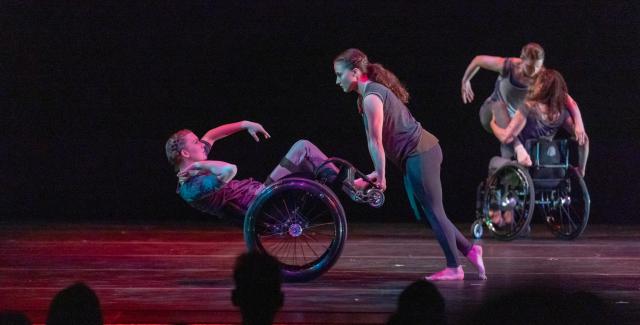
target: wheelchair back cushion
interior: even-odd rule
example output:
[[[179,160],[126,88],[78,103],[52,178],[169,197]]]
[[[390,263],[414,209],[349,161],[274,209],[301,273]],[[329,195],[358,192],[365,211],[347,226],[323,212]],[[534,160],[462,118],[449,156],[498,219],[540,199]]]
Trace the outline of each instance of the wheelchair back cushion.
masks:
[[[562,166],[566,169],[568,161],[568,148],[566,139],[556,140],[552,140],[541,138],[540,139],[527,142],[527,148],[530,154],[531,159],[535,167],[558,167]]]

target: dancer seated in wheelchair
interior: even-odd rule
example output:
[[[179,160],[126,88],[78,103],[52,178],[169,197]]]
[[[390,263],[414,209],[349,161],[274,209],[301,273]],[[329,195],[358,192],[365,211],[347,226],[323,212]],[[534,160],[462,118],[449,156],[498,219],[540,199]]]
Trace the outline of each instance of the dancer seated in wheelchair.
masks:
[[[266,139],[271,137],[261,124],[249,121],[243,121],[222,125],[207,131],[202,138],[198,138],[191,130],[183,129],[173,134],[166,142],[165,149],[169,163],[173,165],[177,173],[178,180],[177,193],[190,205],[203,212],[220,216],[242,217],[252,202],[265,187],[278,180],[293,173],[306,172],[311,173],[326,160],[327,156],[312,143],[306,140],[298,140],[271,173],[264,183],[251,178],[240,180],[234,180],[238,166],[224,161],[208,160],[208,156],[213,145],[216,141],[245,129],[258,142],[260,135]],[[336,179],[338,169],[332,164],[326,164],[321,172],[330,181]]]
[[[575,138],[575,124],[565,105],[568,92],[566,82],[560,73],[552,69],[546,69],[541,72],[531,88],[524,103],[520,107],[506,128],[500,128],[494,118],[491,122],[492,131],[503,144],[514,143],[517,162],[526,167],[533,165],[530,156],[524,145],[530,140],[535,140],[543,138],[552,139],[562,126],[571,136]],[[584,140],[578,142],[578,173],[584,177],[589,150],[589,141],[585,134]],[[490,211],[493,224],[510,224],[513,220],[512,211],[505,211],[504,216],[498,211]],[[495,170],[508,161],[494,156],[490,164],[489,170]]]
[[[519,58],[510,58],[482,55],[475,56],[463,74],[461,91],[463,103],[470,103],[475,98],[470,81],[481,68],[499,73],[493,93],[482,105],[479,113],[481,124],[488,132],[492,134],[491,123],[493,119],[498,126],[505,128],[525,100],[540,72],[545,70],[544,63],[545,51],[538,43],[528,43],[523,47]],[[580,111],[576,102],[567,94],[564,105],[573,119],[575,137],[581,145],[587,137],[584,127]],[[509,159],[514,153],[514,149],[522,151],[522,147],[516,146],[517,142],[510,144],[501,144],[501,156]]]

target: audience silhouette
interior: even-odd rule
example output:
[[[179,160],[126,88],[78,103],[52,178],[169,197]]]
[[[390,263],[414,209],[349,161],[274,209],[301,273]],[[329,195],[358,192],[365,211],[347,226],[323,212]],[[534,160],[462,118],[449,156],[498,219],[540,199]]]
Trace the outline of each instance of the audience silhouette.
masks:
[[[397,308],[396,312],[392,315],[387,323],[389,325],[446,324],[445,303],[443,298],[435,285],[425,280],[418,280],[406,287],[400,295],[398,299]]]
[[[545,287],[525,287],[513,290],[505,294],[489,299],[475,312],[469,313],[470,317],[466,320],[465,324],[523,324],[532,325],[539,324],[550,325],[615,324],[612,314],[605,304],[603,300],[594,294],[583,291],[568,293],[560,289]]]
[[[0,311],[0,325],[30,325],[33,323],[29,319],[24,313],[15,311]]]
[[[269,255],[258,252],[249,252],[241,255],[237,258],[233,275],[235,283],[235,288],[232,292],[232,303],[236,306],[240,308],[244,325],[255,325],[272,324],[274,318],[277,311],[282,307],[284,299],[284,295],[281,290],[282,278],[280,264],[276,259]]]
[[[48,316],[46,321],[46,325],[103,325],[103,319],[99,301],[95,292],[84,283],[78,282],[60,291],[53,299],[50,306]]]

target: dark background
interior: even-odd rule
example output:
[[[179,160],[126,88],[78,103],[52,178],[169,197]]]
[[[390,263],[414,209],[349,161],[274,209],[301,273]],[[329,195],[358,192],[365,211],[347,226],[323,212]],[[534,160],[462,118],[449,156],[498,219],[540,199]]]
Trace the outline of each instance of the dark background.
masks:
[[[486,174],[488,159],[499,151],[497,141],[480,127],[477,112],[483,100],[491,93],[497,74],[481,70],[471,82],[477,97],[472,104],[463,105],[460,98],[460,80],[468,63],[477,54],[517,56],[523,44],[534,40],[546,48],[546,66],[562,71],[573,97],[578,101],[592,145],[586,180],[592,196],[592,223],[638,223],[639,137],[640,10],[637,2],[606,1],[458,2],[429,3],[356,1],[272,1],[260,2],[212,1],[195,2],[167,1],[110,3],[15,1],[0,4],[1,23],[0,62],[2,106],[0,196],[2,220],[14,222],[39,219],[69,221],[186,222],[210,218],[188,207],[174,192],[176,178],[164,155],[164,142],[176,129],[189,128],[200,134],[220,124],[246,119],[263,123],[273,138],[256,144],[245,132],[214,145],[212,158],[236,163],[240,170],[237,176],[263,179],[296,139],[308,138],[330,155],[346,158],[367,172],[372,168],[353,94],[345,95],[336,85],[331,62],[340,51],[355,46],[368,54],[371,61],[383,63],[405,83],[412,96],[409,107],[424,127],[439,137],[444,153],[442,176],[445,205],[451,220],[471,222],[476,185]],[[379,211],[344,201],[350,220],[412,221],[398,170],[390,170],[386,205]]]

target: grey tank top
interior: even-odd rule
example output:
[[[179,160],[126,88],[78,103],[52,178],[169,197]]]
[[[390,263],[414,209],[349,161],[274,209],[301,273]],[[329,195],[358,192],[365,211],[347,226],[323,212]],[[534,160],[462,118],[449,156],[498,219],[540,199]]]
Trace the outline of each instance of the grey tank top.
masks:
[[[499,77],[497,78],[493,95],[503,102],[506,103],[508,112],[510,117],[513,117],[518,109],[523,103],[528,91],[528,87],[523,80],[518,80],[516,75],[514,72],[515,66],[513,58],[506,58],[504,65],[503,70]]]
[[[370,82],[366,87],[364,91],[363,98],[369,95],[375,95],[379,97],[383,104],[383,122],[382,141],[386,157],[403,170],[405,158],[428,151],[438,143],[438,139],[433,135],[422,128],[420,123],[413,117],[408,109],[396,96],[392,91],[383,85],[375,82]],[[365,130],[367,130],[367,123],[365,114],[362,113]]]

